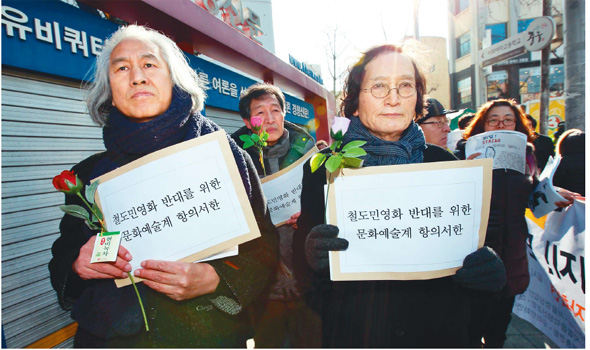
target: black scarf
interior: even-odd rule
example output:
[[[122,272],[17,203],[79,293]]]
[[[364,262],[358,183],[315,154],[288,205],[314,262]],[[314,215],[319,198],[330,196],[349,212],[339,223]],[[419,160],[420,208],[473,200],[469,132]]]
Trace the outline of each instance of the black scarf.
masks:
[[[220,130],[219,126],[212,121],[204,117],[199,113],[191,114],[192,100],[190,94],[174,86],[171,104],[164,113],[147,122],[139,123],[132,121],[115,108],[110,111],[107,125],[103,128],[103,137],[108,156],[93,169],[92,178],[96,177],[148,154],[185,141]],[[229,135],[227,137],[247,193],[250,199],[252,190],[246,163],[241,150]]]
[[[368,141],[362,148],[368,153],[361,159],[364,159],[363,166],[391,165],[417,163],[422,163],[423,159],[423,151],[425,148],[425,140],[423,132],[413,120],[408,128],[404,131],[400,139],[394,142],[381,139],[371,134],[361,122],[358,117],[349,117],[351,122],[347,131],[344,136],[343,145],[353,140]]]

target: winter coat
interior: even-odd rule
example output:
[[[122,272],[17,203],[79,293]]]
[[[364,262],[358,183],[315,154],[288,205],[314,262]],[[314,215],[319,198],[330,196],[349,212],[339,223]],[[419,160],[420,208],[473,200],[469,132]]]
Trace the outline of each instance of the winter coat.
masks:
[[[312,291],[306,295],[306,301],[321,313],[323,325],[323,346],[343,348],[368,347],[381,348],[407,348],[424,347],[428,348],[467,347],[467,324],[469,320],[470,300],[467,292],[449,277],[426,280],[398,281],[330,281],[329,276],[315,272],[307,265],[305,254],[305,240],[312,227],[324,223],[324,186],[326,182],[326,174],[324,166],[312,173],[308,162],[304,168],[302,200],[302,213],[297,223],[298,228],[295,234],[293,250],[297,274],[301,276],[300,280],[309,284]],[[458,160],[453,155],[438,146],[427,144],[423,153],[425,162]]]
[[[561,153],[562,159],[554,175],[553,180],[554,185],[580,194],[585,197],[585,133],[578,135],[570,135],[563,140],[561,144]]]
[[[192,348],[197,347],[245,347],[246,341],[253,336],[248,313],[244,311],[266,288],[275,270],[278,257],[278,246],[276,230],[270,219],[261,185],[250,157],[243,152],[252,188],[251,205],[261,232],[261,238],[239,245],[239,255],[209,262],[221,279],[215,292],[188,300],[176,301],[141,284],[137,284],[146,310],[150,331],[146,333],[137,298],[131,286],[117,288],[112,279],[98,280],[82,280],[72,269],[73,262],[77,259],[80,249],[95,232],[91,232],[82,220],[69,215],[64,216],[60,225],[61,235],[52,246],[53,257],[49,265],[52,285],[57,292],[60,305],[67,310],[72,310],[71,316],[80,324],[75,339],[75,347],[112,347],[123,348],[138,347],[142,348],[151,347],[167,348],[176,347]],[[96,164],[107,157],[107,153],[103,152],[90,157],[75,166],[73,170],[85,184],[89,184],[89,175]],[[83,205],[77,196],[66,195],[66,204]]]

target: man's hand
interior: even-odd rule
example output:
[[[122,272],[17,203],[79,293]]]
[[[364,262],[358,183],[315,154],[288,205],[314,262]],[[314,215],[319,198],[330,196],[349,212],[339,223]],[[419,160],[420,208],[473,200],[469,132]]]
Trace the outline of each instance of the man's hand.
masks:
[[[72,265],[72,270],[84,280],[95,279],[120,278],[124,278],[128,277],[128,272],[131,271],[131,264],[128,263],[132,258],[127,249],[122,246],[119,247],[118,256],[116,262],[90,263],[95,243],[96,236],[92,236],[87,243],[82,246],[78,257]]]
[[[556,188],[558,194],[565,198],[565,201],[558,201],[554,203],[557,207],[562,208],[568,207],[569,205],[573,204],[573,200],[577,197],[581,197],[581,195],[577,193],[561,188]]]
[[[290,225],[294,228],[292,229],[297,229],[297,224],[296,224],[298,219],[301,214],[301,212],[298,212],[293,215],[292,215],[290,219],[285,222],[288,225]]]
[[[134,275],[143,279],[146,286],[166,295],[172,299],[179,301],[190,299],[206,294],[213,293],[216,289],[220,281],[218,274],[210,264],[204,263],[191,263],[154,260],[146,260],[141,263],[142,269],[135,270]]]

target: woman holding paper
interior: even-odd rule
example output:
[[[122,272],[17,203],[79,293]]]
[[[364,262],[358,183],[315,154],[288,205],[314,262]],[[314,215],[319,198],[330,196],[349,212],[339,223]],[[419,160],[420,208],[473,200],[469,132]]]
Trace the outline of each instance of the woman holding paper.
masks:
[[[521,132],[527,136],[526,165],[524,174],[510,169],[497,169],[493,171],[493,180],[490,213],[486,236],[485,245],[492,248],[501,257],[506,269],[507,283],[499,293],[481,296],[473,299],[470,327],[470,347],[482,347],[482,337],[486,348],[502,348],[506,338],[505,334],[509,324],[516,295],[523,293],[528,288],[529,280],[528,260],[526,246],[528,231],[525,214],[530,194],[537,184],[538,171],[532,143],[534,136],[526,123],[526,116],[513,100],[501,99],[487,102],[479,109],[472,122],[465,131],[464,139],[486,132],[504,130]],[[567,200],[554,203],[560,207],[571,205],[574,193],[560,192]],[[461,151],[464,151],[465,142],[461,142]]]
[[[256,170],[249,156],[228,137],[229,143],[261,232],[261,237],[239,246],[239,255],[202,263],[148,260],[141,262],[142,268],[135,271],[135,276],[145,279],[138,287],[145,307],[150,330],[146,332],[136,296],[131,285],[117,289],[113,279],[126,277],[131,268],[129,262],[133,258],[122,244],[115,263],[90,263],[96,233],[85,227],[82,220],[66,215],[60,225],[61,235],[52,246],[53,257],[49,265],[52,285],[57,291],[60,304],[64,309],[72,310],[71,317],[79,322],[74,345],[78,347],[167,347],[245,347],[247,339],[252,336],[246,308],[263,292],[273,275],[278,256],[278,243],[275,229],[270,219]],[[205,96],[198,77],[174,42],[156,31],[135,25],[120,28],[106,41],[102,53],[97,59],[94,80],[89,90],[88,107],[92,119],[102,127],[106,151],[90,157],[75,166],[73,170],[87,185],[90,180],[155,151],[220,130],[218,126],[201,115]],[[66,203],[71,204],[80,202],[73,196],[66,196]]]
[[[467,256],[462,267],[455,276],[428,280],[398,281],[366,281],[330,282],[328,267],[328,250],[346,250],[349,241],[338,237],[339,227],[324,224],[326,171],[322,167],[312,174],[309,164],[304,168],[302,198],[302,212],[299,220],[293,248],[298,272],[317,289],[307,296],[307,301],[321,311],[323,324],[323,346],[344,348],[357,347],[421,347],[434,348],[467,346],[467,323],[469,319],[468,289],[499,290],[505,284],[504,269],[498,256],[488,248],[481,249]],[[366,141],[363,167],[456,160],[452,155],[438,146],[426,144],[423,133],[414,120],[423,114],[426,86],[424,75],[416,62],[407,52],[407,47],[383,45],[368,50],[350,70],[346,82],[341,114],[350,119],[350,125],[344,136],[343,145],[352,140]]]

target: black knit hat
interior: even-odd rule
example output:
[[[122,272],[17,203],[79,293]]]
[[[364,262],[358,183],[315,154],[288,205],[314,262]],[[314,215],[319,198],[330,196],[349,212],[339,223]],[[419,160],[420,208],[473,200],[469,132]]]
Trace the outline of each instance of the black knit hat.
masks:
[[[417,121],[418,125],[424,122],[428,119],[432,117],[444,115],[451,113],[456,112],[456,110],[448,110],[444,109],[443,105],[437,100],[432,98],[428,98],[430,99],[427,99],[427,113],[419,119]]]

